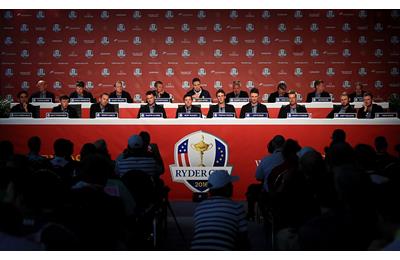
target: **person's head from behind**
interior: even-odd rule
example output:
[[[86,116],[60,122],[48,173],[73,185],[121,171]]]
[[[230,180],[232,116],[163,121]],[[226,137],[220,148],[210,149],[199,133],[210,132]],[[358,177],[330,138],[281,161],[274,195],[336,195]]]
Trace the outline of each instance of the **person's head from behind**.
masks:
[[[196,92],[199,92],[201,89],[201,82],[199,78],[193,78],[192,83],[193,87]]]
[[[77,81],[76,84],[76,90],[75,90],[78,95],[83,95],[85,84],[83,81]]]
[[[342,106],[345,107],[347,107],[349,104],[349,97],[347,93],[345,92],[343,92],[340,97],[340,101]]]
[[[101,186],[105,186],[108,178],[110,178],[114,173],[113,167],[108,159],[102,155],[98,154],[90,154],[81,161],[82,179],[86,182],[92,184],[96,184]]]
[[[369,92],[365,92],[363,96],[364,106],[368,107],[372,106],[373,97],[371,93]]]
[[[332,143],[344,143],[346,140],[346,134],[344,130],[342,129],[335,129],[332,134],[331,139],[332,139]]]
[[[37,154],[39,154],[41,146],[41,141],[40,137],[36,136],[32,136],[28,141],[28,146],[30,153]]]
[[[139,153],[143,151],[144,147],[144,143],[142,137],[139,135],[132,135],[128,140],[128,147],[127,147],[129,152],[135,153]]]
[[[376,155],[374,148],[372,146],[365,144],[359,144],[355,146],[355,159],[357,166],[361,169],[370,170],[374,168],[375,167]]]
[[[18,100],[20,104],[23,104],[28,103],[28,92],[26,91],[20,91],[17,95]]]
[[[239,95],[239,94],[241,90],[241,82],[239,80],[235,80],[234,82],[233,80],[233,86],[232,84],[233,88],[233,91],[235,95]]]
[[[354,162],[354,150],[351,146],[351,145],[346,142],[340,142],[336,143],[333,143],[330,147],[327,152],[327,157],[328,155],[329,159],[328,163],[331,168],[348,164],[353,164]]]
[[[108,105],[109,101],[109,94],[107,93],[102,93],[99,100],[100,104],[100,105],[104,107]]]
[[[301,151],[301,147],[298,143],[298,142],[292,139],[287,139],[284,144],[282,148],[282,152],[283,158],[287,161],[291,161],[296,160],[298,159],[297,152]]]
[[[151,140],[150,134],[146,131],[141,131],[139,134],[140,138],[141,137],[143,141],[143,147],[147,147],[150,144]]]
[[[60,100],[60,104],[63,109],[67,109],[67,108],[69,104],[70,99],[67,95],[63,95],[59,98]]]
[[[209,176],[208,180],[208,184],[209,192],[210,196],[220,196],[228,198],[232,197],[233,193],[233,186],[232,182],[236,181],[240,178],[237,176],[232,176],[225,170],[217,170],[213,172]]]
[[[375,146],[376,152],[381,153],[385,153],[387,152],[388,144],[386,138],[383,136],[379,136],[375,138]]]
[[[146,101],[149,106],[151,106],[155,104],[155,99],[154,92],[152,91],[147,91],[146,94]]]
[[[285,82],[280,82],[277,87],[277,89],[279,96],[283,96],[286,92],[287,86]]]
[[[154,84],[155,90],[156,88],[157,93],[163,93],[164,91],[163,82],[161,81],[156,81]]]
[[[85,143],[82,147],[80,151],[80,159],[81,161],[85,159],[87,156],[91,155],[96,154],[97,150],[96,146],[94,144],[90,143]]]
[[[73,152],[73,143],[69,140],[62,138],[60,138],[55,141],[53,146],[54,150],[55,156],[60,157],[62,157],[69,160]]]
[[[123,85],[122,81],[119,80],[115,82],[114,86],[115,90],[118,95],[121,95],[123,91]]]
[[[253,106],[254,105],[258,103],[259,95],[259,90],[256,88],[252,88],[250,91],[250,102]]]
[[[186,107],[191,107],[193,102],[193,97],[191,95],[185,94],[184,98],[184,102]]]
[[[315,90],[317,93],[321,93],[325,91],[325,85],[323,80],[315,80],[314,82],[314,86]]]
[[[106,141],[103,139],[99,139],[95,141],[94,144],[97,150],[100,154],[107,155],[109,154]]]
[[[10,141],[6,140],[2,141],[0,141],[0,161],[3,161],[10,160],[14,154],[14,149],[13,145]]]
[[[296,91],[292,90],[290,91],[289,91],[288,95],[290,107],[291,105],[292,107],[297,105],[297,95]]]
[[[271,154],[277,150],[278,149],[282,148],[285,142],[285,138],[281,135],[277,135],[273,137],[268,144],[267,149],[270,154]]]

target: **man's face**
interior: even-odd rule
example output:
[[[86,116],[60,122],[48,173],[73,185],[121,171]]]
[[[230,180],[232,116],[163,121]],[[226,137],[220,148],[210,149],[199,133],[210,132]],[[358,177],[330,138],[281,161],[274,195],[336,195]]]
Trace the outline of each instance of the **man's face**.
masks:
[[[318,93],[322,93],[325,89],[325,87],[324,83],[319,83],[321,84],[317,85],[316,90]]]
[[[116,93],[121,94],[123,90],[123,88],[121,83],[116,83],[115,86]]]
[[[100,103],[103,107],[107,105],[109,102],[109,96],[107,95],[102,95],[100,99]]]
[[[61,99],[61,104],[62,108],[66,109],[67,108],[69,104],[69,100],[67,99]]]
[[[278,92],[279,96],[283,96],[286,92],[286,89],[284,88],[278,88]]]
[[[223,93],[218,93],[217,95],[218,103],[220,104],[224,104],[225,102],[225,94]]]
[[[146,95],[146,100],[147,102],[150,106],[154,104],[155,103],[155,99],[154,95]]]
[[[20,104],[28,103],[28,95],[24,93],[23,93],[19,96],[19,100]]]
[[[185,97],[184,102],[186,107],[191,107],[192,103],[192,98],[190,97]]]
[[[349,99],[348,96],[341,96],[341,105],[345,107],[346,105],[347,107],[349,103]]]
[[[255,105],[256,103],[257,105],[258,101],[259,94],[255,93],[251,93],[250,96],[250,100],[251,104]]]
[[[193,86],[195,91],[197,91],[197,92],[201,90],[201,85],[200,81],[195,81],[194,83],[193,81]]]
[[[163,84],[160,84],[160,83],[156,85],[156,90],[158,93],[162,93],[164,90]]]
[[[371,96],[364,96],[363,100],[364,98],[364,104],[367,108],[368,107],[372,105],[372,100]]]
[[[240,85],[236,84],[234,85],[233,86],[233,91],[235,94],[239,94],[240,92]]]
[[[38,87],[40,92],[44,92],[45,91],[47,87],[47,83],[45,81],[41,80],[37,83],[37,87]]]
[[[78,95],[82,95],[83,93],[83,89],[84,91],[83,87],[77,86],[76,88],[76,92]]]
[[[292,107],[293,106],[297,104],[296,95],[297,94],[290,94],[288,95],[289,99],[289,103]]]
[[[363,90],[361,85],[359,84],[357,85],[356,86],[355,91],[357,95],[361,95],[362,94],[362,90]]]

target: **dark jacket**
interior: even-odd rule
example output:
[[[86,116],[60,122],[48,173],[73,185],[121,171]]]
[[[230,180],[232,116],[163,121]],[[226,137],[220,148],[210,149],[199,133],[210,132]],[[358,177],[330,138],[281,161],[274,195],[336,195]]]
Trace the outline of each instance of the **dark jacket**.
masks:
[[[371,118],[375,118],[375,113],[377,113],[384,112],[383,108],[380,106],[376,104],[372,104],[371,114]],[[366,118],[366,114],[368,113],[364,112],[364,107],[362,107],[358,109],[357,118]]]
[[[35,118],[39,118],[39,108],[38,106],[34,106],[30,104],[27,105],[28,111],[28,112],[32,113],[32,117]],[[13,106],[10,111],[11,113],[15,113],[26,112],[21,105],[22,104],[18,104],[14,106]]]
[[[202,91],[200,95],[200,98],[211,98],[211,96],[209,92],[207,90],[203,89],[202,90]],[[191,96],[195,95],[194,89],[191,89],[191,90],[186,93],[186,94]]]
[[[176,118],[178,118],[178,114],[181,113],[186,113],[185,105],[179,105],[176,111]],[[201,108],[197,106],[193,105],[192,106],[190,112],[191,113],[200,113],[201,115],[202,111],[201,113]]]
[[[268,98],[268,103],[274,103],[276,102],[276,98],[280,96],[279,95],[278,91],[271,93]],[[288,97],[288,93],[286,93],[282,96],[284,97]]]
[[[69,104],[68,106],[66,110],[67,111],[62,111],[61,105],[57,105],[59,106],[53,107],[52,112],[66,112],[68,113],[68,117],[71,118],[79,118],[77,111],[71,106]]]
[[[211,118],[213,117],[213,113],[215,113],[219,112],[219,108],[218,104],[214,105],[211,105],[208,112],[207,117],[207,118]],[[236,117],[236,113],[235,108],[234,106],[229,104],[225,104],[225,112],[231,112],[235,114],[235,118]]]
[[[357,96],[356,92],[352,92],[354,93],[349,94],[349,98],[350,102],[354,102],[354,98],[357,97],[363,97],[364,93],[365,93],[367,92],[363,90],[361,96]]]
[[[133,103],[133,100],[130,94],[129,93],[129,92],[123,90],[122,93],[121,98],[125,98],[127,99],[127,103]],[[118,98],[116,92],[117,91],[113,91],[112,93],[111,91],[109,98]]]
[[[155,113],[161,113],[163,114],[163,118],[167,118],[166,113],[163,106],[156,104],[155,103],[154,112]],[[146,105],[141,105],[141,106],[138,112],[137,117],[138,118],[140,118],[140,114],[143,113],[150,113],[150,109],[148,104]]]
[[[339,112],[340,111],[342,106],[340,105],[334,105],[332,110],[327,116],[327,118],[334,118],[334,114]],[[345,113],[356,113],[356,109],[353,107],[355,106],[349,105],[345,111]]]
[[[316,92],[314,91],[315,92],[308,93],[307,97],[306,102],[312,102],[312,98],[315,97],[316,97]],[[320,95],[320,97],[330,97],[330,94],[327,92],[323,91]]]
[[[93,95],[89,92],[85,90],[83,90],[83,98],[90,98],[90,102],[93,103],[97,102],[96,101],[93,97]],[[73,92],[68,96],[71,98],[79,98],[77,92],[75,91]]]
[[[252,113],[252,106],[250,102],[243,106],[242,107],[240,113],[240,118],[245,118],[245,114],[248,113]],[[257,113],[268,113],[268,110],[266,106],[260,103],[258,103],[257,106]]]
[[[32,102],[32,98],[40,98],[40,96],[41,92],[39,91],[38,91],[34,93],[30,96],[29,101],[30,102]],[[55,102],[55,96],[52,92],[46,91],[46,98],[51,98],[53,103]]]
[[[90,118],[95,118],[97,112],[101,112],[100,104],[98,103],[94,104],[92,104],[90,108]],[[104,112],[116,112],[113,105],[109,104],[107,104],[105,108]]]
[[[278,118],[287,118],[287,114],[290,113],[290,103],[289,105],[283,106],[281,108],[279,112]],[[306,107],[301,105],[297,105],[296,108],[296,112],[299,113],[307,113]]]
[[[229,93],[226,96],[226,102],[229,103],[231,98],[235,98],[236,97],[233,91]],[[238,98],[248,98],[249,96],[247,92],[245,91],[243,91],[241,90],[238,96]]]
[[[158,98],[171,98],[170,94],[164,91],[159,97],[157,95],[157,91],[153,91],[155,97]]]

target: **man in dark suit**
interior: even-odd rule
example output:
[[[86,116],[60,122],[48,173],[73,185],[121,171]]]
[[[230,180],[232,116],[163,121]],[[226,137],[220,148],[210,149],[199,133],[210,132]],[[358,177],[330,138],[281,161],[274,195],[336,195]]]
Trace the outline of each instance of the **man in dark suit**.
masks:
[[[110,104],[109,103],[109,95],[108,93],[104,93],[102,94],[101,94],[99,102],[95,104],[92,104],[90,108],[90,118],[95,118],[97,112],[115,112],[114,106]]]
[[[334,118],[334,114],[337,113],[356,113],[356,111],[353,106],[349,104],[349,97],[346,92],[343,92],[340,97],[341,99],[341,105],[334,105],[332,110],[327,116],[327,118]]]
[[[312,102],[312,98],[315,97],[330,97],[330,95],[329,93],[325,91],[325,88],[324,81],[320,80],[316,80],[315,79],[314,84],[315,91],[308,93],[307,97],[306,102]]]
[[[26,91],[20,91],[17,95],[18,101],[19,99],[19,104],[16,105],[12,107],[10,112],[12,113],[16,113],[27,112],[32,113],[32,117],[34,118],[38,118],[39,116],[34,106],[28,103],[28,92]]]
[[[373,97],[371,93],[367,92],[363,95],[364,101],[363,107],[362,107],[358,109],[357,118],[375,118],[375,113],[385,112],[381,106],[372,103]]]
[[[123,85],[122,81],[118,80],[114,85],[114,89],[115,89],[111,94],[110,92],[109,98],[125,98],[127,99],[127,103],[133,103],[133,100],[129,92],[123,90]]]
[[[349,95],[350,101],[350,102],[354,102],[354,98],[359,97],[363,97],[366,92],[366,91],[363,90],[363,84],[362,84],[359,82],[357,82],[355,86],[355,92],[354,92]]]
[[[29,103],[31,103],[33,98],[51,98],[51,99],[54,104],[55,99],[55,95],[51,92],[47,91],[47,89],[48,85],[46,81],[42,80],[39,80],[36,85],[39,90],[38,92],[33,93],[29,99]]]
[[[52,112],[64,112],[68,113],[68,117],[71,118],[79,118],[77,111],[71,106],[69,104],[70,99],[68,96],[64,95],[60,97],[60,105],[53,107]]]
[[[240,118],[245,118],[246,113],[268,113],[268,110],[266,106],[260,103],[259,102],[259,90],[256,88],[252,88],[250,91],[250,102],[242,107],[240,113]]]
[[[301,105],[298,105],[297,102],[297,93],[293,90],[288,93],[289,103],[288,105],[284,106],[282,106],[279,112],[278,118],[287,118],[287,114],[290,113],[307,113],[306,107]]]
[[[137,118],[140,118],[140,114],[143,113],[162,113],[163,117],[163,118],[167,118],[166,113],[163,107],[164,106],[159,105],[155,103],[155,99],[154,92],[152,91],[147,91],[146,94],[146,98],[147,104],[141,106],[137,115]]]
[[[96,101],[93,97],[93,95],[89,92],[84,89],[85,87],[85,83],[82,81],[77,81],[76,84],[76,90],[69,95],[70,98],[89,98],[91,103],[95,103]]]
[[[191,95],[194,98],[192,99],[203,98],[211,98],[211,96],[209,92],[201,87],[201,82],[199,78],[194,78],[192,81],[193,88],[185,94]]]
[[[226,97],[227,103],[229,103],[231,98],[248,98],[249,96],[247,92],[240,89],[241,87],[241,82],[238,80],[234,81],[233,82],[233,91],[227,94]]]
[[[287,86],[285,82],[280,82],[277,87],[277,91],[274,92],[269,95],[268,99],[268,103],[274,103],[276,102],[276,98],[281,97],[288,97],[288,93],[286,92]]]
[[[163,86],[163,82],[161,81],[157,81],[154,83],[155,91],[154,89],[154,94],[155,98],[171,98],[170,94],[165,91]]]
[[[213,117],[213,113],[225,113],[230,112],[235,114],[235,118],[236,116],[236,112],[234,106],[229,104],[226,104],[225,100],[226,100],[225,92],[221,89],[219,89],[216,93],[218,104],[210,106],[207,116],[207,118],[211,118]]]
[[[181,113],[200,113],[201,115],[201,108],[197,106],[194,106],[192,105],[193,99],[191,95],[186,94],[184,97],[184,103],[186,104],[178,106],[178,107],[176,111],[176,118],[178,118],[178,114]]]

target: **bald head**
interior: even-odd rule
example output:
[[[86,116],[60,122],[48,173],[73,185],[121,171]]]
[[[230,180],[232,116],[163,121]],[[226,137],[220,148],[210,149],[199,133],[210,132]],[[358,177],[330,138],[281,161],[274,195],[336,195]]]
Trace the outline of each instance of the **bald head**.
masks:
[[[47,82],[43,80],[39,80],[37,83],[37,87],[38,87],[40,92],[42,92],[46,91],[47,86]]]

